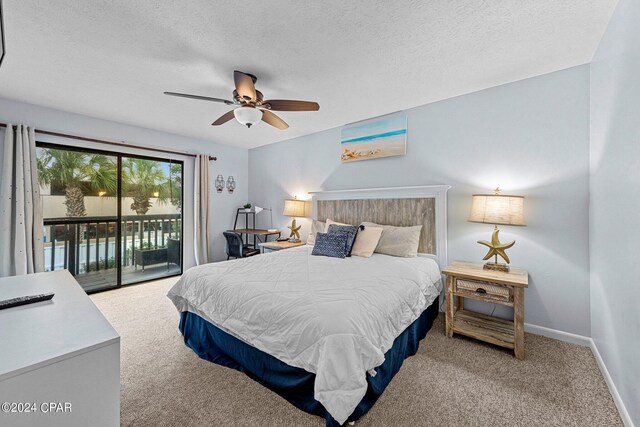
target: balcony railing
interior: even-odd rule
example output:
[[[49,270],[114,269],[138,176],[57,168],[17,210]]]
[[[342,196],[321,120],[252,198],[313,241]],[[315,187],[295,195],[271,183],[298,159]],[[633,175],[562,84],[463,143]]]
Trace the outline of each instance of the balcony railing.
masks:
[[[166,248],[170,239],[179,241],[182,225],[181,214],[154,214],[152,215],[130,215],[121,217],[121,238],[118,244],[117,228],[118,218],[109,216],[84,217],[80,218],[52,218],[44,220],[45,230],[45,270],[50,271],[67,269],[75,276],[98,271],[117,268],[117,245],[121,244],[122,252],[121,263],[123,267],[135,265],[135,250]]]

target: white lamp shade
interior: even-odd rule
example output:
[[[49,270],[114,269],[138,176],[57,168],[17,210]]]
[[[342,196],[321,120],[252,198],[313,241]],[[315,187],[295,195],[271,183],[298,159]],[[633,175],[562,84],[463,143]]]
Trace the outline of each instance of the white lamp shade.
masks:
[[[262,116],[262,111],[256,108],[248,106],[245,106],[234,109],[234,116],[238,122],[249,127],[257,124],[261,122]]]
[[[283,213],[284,216],[301,217],[305,217],[305,207],[306,203],[302,200],[294,199],[286,199],[285,202]]]
[[[524,197],[519,196],[499,195],[473,195],[472,206],[468,220],[472,222],[506,225],[514,225],[525,226],[524,213]]]

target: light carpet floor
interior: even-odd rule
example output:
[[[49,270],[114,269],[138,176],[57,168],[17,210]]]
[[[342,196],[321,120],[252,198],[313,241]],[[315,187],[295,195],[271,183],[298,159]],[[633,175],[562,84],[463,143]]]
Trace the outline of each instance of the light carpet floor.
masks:
[[[357,422],[356,426],[616,426],[622,423],[594,358],[589,349],[526,333],[526,360],[518,361],[507,351],[462,337],[447,338],[444,333],[444,318],[440,316],[414,356],[409,358],[371,411]],[[283,399],[239,372],[199,359],[182,341],[178,328],[179,314],[165,295],[176,279],[172,278],[93,295],[92,299],[121,335],[121,380],[122,386],[121,425],[129,426],[324,426],[324,420],[298,410]]]

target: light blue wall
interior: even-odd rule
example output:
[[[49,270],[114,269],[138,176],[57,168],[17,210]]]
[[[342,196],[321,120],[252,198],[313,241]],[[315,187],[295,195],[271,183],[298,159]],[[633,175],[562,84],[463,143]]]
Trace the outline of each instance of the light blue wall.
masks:
[[[42,129],[109,140],[124,141],[133,144],[164,148],[174,150],[215,155],[219,158],[217,162],[211,162],[210,172],[212,181],[218,173],[226,177],[233,174],[237,183],[237,190],[231,195],[226,190],[221,194],[211,193],[212,206],[211,221],[213,227],[212,251],[216,260],[226,259],[222,231],[232,227],[235,216],[235,208],[242,205],[248,197],[248,176],[247,172],[248,156],[247,150],[218,143],[181,136],[94,118],[0,98],[0,122],[27,125]],[[193,208],[194,160],[190,157],[183,157],[185,162],[184,177],[184,257],[185,269],[195,264],[193,244]],[[116,150],[118,147],[71,140],[43,135],[37,135],[39,141],[57,142],[71,145],[110,150]],[[124,149],[119,150],[128,153],[152,155],[169,158],[168,154],[155,154],[148,151]],[[4,142],[4,130],[0,127],[0,143]],[[174,156],[177,160],[181,156]]]
[[[406,156],[340,164],[340,128],[249,150],[250,201],[260,206],[274,207],[274,226],[284,228],[290,219],[281,216],[284,199],[296,195],[304,199],[309,191],[359,188],[438,184],[450,184],[448,226],[449,259],[481,260],[486,250],[475,241],[489,238],[493,226],[467,222],[472,194],[489,191],[499,185],[507,192],[526,196],[527,227],[502,227],[501,236],[502,241],[518,240],[511,252],[512,265],[527,268],[530,273],[530,286],[525,295],[525,322],[587,336],[590,332],[588,228],[589,122],[589,66],[585,65],[408,110],[408,139]],[[267,213],[260,215],[263,226],[269,226]],[[304,220],[303,237],[309,232],[309,220]]]
[[[640,2],[633,0],[620,0],[591,65],[591,201],[590,212],[591,266],[591,311],[592,337],[633,422],[640,426],[640,312],[637,307],[640,300],[640,44]]]

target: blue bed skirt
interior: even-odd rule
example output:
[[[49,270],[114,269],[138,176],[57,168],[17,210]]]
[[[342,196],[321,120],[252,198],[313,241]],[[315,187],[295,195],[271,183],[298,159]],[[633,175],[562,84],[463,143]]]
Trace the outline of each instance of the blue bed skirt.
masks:
[[[189,312],[182,312],[179,327],[187,346],[191,348],[199,357],[217,364],[241,371],[254,380],[278,394],[303,411],[320,416],[326,420],[326,426],[340,426],[318,401],[314,400],[314,389],[315,375],[297,367],[293,367],[266,353],[253,347],[223,331],[199,316]],[[367,374],[368,389],[364,397],[347,421],[355,421],[371,409],[402,365],[403,361],[417,352],[420,340],[425,337],[438,313],[438,299],[436,299],[426,311],[395,339],[392,347],[385,355],[385,362],[376,368],[377,374],[374,378]]]

